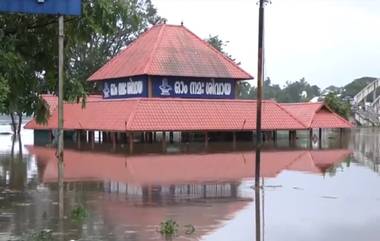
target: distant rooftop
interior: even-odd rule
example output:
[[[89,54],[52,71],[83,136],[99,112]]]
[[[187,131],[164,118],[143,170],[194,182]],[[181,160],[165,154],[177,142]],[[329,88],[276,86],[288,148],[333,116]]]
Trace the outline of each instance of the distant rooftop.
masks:
[[[163,76],[202,77],[211,78],[220,78],[241,80],[250,79],[254,79],[251,75],[242,69],[229,58],[183,26],[160,24],[154,26],[150,29],[142,34],[123,51],[90,76],[89,81],[96,81],[144,75]]]

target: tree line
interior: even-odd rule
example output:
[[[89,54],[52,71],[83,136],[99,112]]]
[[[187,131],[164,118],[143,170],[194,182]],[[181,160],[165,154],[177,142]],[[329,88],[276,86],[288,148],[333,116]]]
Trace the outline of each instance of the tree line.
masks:
[[[321,91],[319,87],[315,85],[310,85],[303,77],[298,81],[287,81],[284,88],[277,84],[272,84],[271,80],[269,77],[264,80],[263,87],[263,95],[264,99],[272,99],[278,102],[288,103],[301,102],[305,102],[309,101],[315,97],[319,97],[321,95]],[[256,99],[256,87],[252,85],[248,82],[242,82],[239,87],[239,98],[244,99]]]
[[[350,100],[367,85],[377,79],[373,77],[362,77],[354,80],[348,84],[342,87],[339,87],[332,85],[322,90],[316,85],[311,85],[303,78],[297,81],[287,81],[283,87],[277,84],[273,84],[270,78],[268,76],[264,81],[263,85],[264,99],[271,99],[283,103],[287,103],[308,102],[315,98],[315,101],[323,101],[334,111],[343,117],[348,119],[351,113],[351,109]],[[223,40],[217,35],[210,35],[205,40],[211,45],[233,61],[238,64],[241,64],[224,50],[228,43],[229,42]],[[249,82],[245,81],[238,84],[239,92],[238,98],[243,99],[256,99],[256,94],[257,92],[256,87]],[[372,101],[372,96],[368,96],[368,101]]]
[[[10,115],[14,132],[19,134],[23,115],[34,116],[39,123],[45,123],[50,113],[47,103],[40,96],[44,93],[57,94],[58,46],[58,19],[54,16],[11,14],[0,14],[0,113]],[[150,26],[165,21],[158,13],[151,0],[82,0],[82,17],[65,17],[65,70],[64,99],[70,101],[85,102],[87,95],[97,90],[97,86],[86,81],[89,76],[128,45]],[[282,87],[273,83],[268,77],[264,82],[264,99],[274,99],[279,102],[295,102],[308,101],[321,94],[321,90],[315,85],[311,85],[303,78],[297,81],[289,81]],[[207,41],[233,61],[239,65],[239,62],[223,50],[228,41],[223,41],[218,35],[210,36]],[[239,87],[240,91],[239,98],[248,99],[256,99],[256,89],[247,82],[242,82]],[[371,80],[367,79],[363,81],[356,82],[347,88],[347,93],[352,94],[366,82]]]

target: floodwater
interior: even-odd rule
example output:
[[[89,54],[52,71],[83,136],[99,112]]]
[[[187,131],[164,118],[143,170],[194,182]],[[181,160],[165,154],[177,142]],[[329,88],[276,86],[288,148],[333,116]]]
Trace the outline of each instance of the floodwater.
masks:
[[[207,152],[203,150],[184,152],[179,148],[168,146],[172,153],[168,154],[157,153],[129,155],[122,152],[105,151],[101,148],[78,150],[69,147],[65,152],[65,219],[59,222],[56,187],[57,169],[54,149],[33,145],[33,132],[24,130],[21,144],[18,139],[13,142],[11,135],[0,135],[0,240],[33,240],[41,230],[51,230],[53,240],[122,240],[141,241],[166,239],[158,232],[160,223],[170,218],[178,223],[178,233],[171,240],[236,241],[256,240],[256,222],[260,223],[260,240],[272,241],[283,240],[319,240],[371,241],[380,239],[380,161],[379,156],[380,129],[354,129],[340,140],[331,133],[325,139],[321,150],[316,144],[310,148],[301,137],[295,146],[289,147],[283,144],[265,147],[261,154],[261,180],[259,221],[256,217],[254,181],[255,153],[243,143],[238,143],[237,150],[230,151],[231,142],[216,145]],[[81,206],[87,214],[80,220],[72,218],[72,210]],[[190,233],[188,224],[195,226],[195,231]],[[149,146],[143,146],[148,152]]]

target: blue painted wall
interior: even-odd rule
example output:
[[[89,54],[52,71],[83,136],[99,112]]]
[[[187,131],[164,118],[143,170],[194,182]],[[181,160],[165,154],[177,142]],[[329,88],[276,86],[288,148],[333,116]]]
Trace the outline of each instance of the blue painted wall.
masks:
[[[232,80],[217,80],[202,78],[171,77],[152,77],[153,83],[152,82],[153,91],[153,97],[171,97],[192,98],[215,99],[235,99],[235,87],[236,81]]]
[[[115,80],[108,80],[103,82],[103,98],[106,99],[129,98],[138,97],[147,97],[148,95],[147,76],[141,76],[139,77],[124,78]]]
[[[38,14],[71,15],[81,15],[81,0],[45,0],[40,3],[36,0],[0,0],[0,12],[14,12],[23,13]]]

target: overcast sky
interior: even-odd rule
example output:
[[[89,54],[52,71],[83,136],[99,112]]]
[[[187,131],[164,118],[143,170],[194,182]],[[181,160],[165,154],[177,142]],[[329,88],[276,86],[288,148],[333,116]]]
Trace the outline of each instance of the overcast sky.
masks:
[[[265,29],[266,60],[265,76],[269,76],[273,82],[283,85],[288,80],[292,81],[305,77],[308,82],[324,88],[332,84],[342,86],[356,78],[364,76],[380,77],[380,0],[272,0],[272,4],[266,6],[266,24]],[[210,35],[219,35],[222,40],[230,41],[225,50],[242,63],[242,67],[252,75],[256,77],[258,7],[255,0],[152,0],[160,15],[168,19],[168,24],[180,24],[182,20],[185,26],[202,38],[206,38]]]

